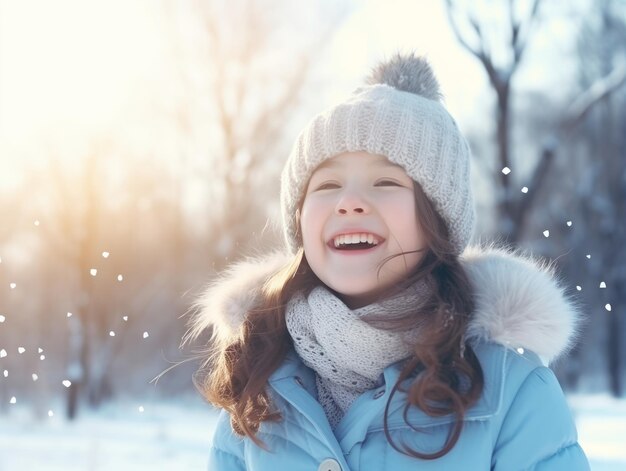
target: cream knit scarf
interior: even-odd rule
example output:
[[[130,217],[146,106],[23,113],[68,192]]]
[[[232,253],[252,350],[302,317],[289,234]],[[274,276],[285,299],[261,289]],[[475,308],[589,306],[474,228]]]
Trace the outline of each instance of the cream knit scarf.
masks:
[[[301,293],[294,295],[287,305],[286,314],[287,328],[293,340],[296,351],[306,365],[315,371],[318,399],[334,429],[356,398],[364,392],[384,384],[383,371],[388,365],[409,357],[412,352],[411,344],[415,342],[419,329],[415,328],[408,331],[393,332],[374,327],[362,320],[362,316],[377,313],[393,318],[410,311],[416,311],[427,298],[429,291],[424,281],[420,281],[400,293],[379,303],[371,304],[355,310],[349,309],[344,303],[325,287],[321,286],[314,288],[307,298]]]

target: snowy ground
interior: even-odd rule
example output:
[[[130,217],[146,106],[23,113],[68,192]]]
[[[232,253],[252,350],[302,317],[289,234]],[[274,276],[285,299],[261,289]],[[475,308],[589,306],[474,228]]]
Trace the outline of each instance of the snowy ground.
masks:
[[[25,406],[12,405],[7,415],[0,415],[0,471],[93,471],[97,470],[134,471],[205,470],[207,450],[215,413],[198,399],[193,398],[176,403],[118,403],[107,406],[97,413],[84,413],[76,423],[66,423],[59,412],[49,418],[46,412],[39,419]],[[619,401],[603,396],[573,396],[569,398],[578,425],[580,441],[591,460],[593,471],[626,471],[626,400]]]

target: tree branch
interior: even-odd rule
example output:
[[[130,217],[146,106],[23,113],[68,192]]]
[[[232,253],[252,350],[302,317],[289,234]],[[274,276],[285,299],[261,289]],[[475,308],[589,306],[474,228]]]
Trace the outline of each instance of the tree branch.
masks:
[[[575,99],[567,110],[566,117],[561,125],[562,131],[567,132],[571,130],[583,121],[595,104],[599,102],[622,86],[626,81],[626,60],[621,59],[610,74],[596,81],[585,91]]]

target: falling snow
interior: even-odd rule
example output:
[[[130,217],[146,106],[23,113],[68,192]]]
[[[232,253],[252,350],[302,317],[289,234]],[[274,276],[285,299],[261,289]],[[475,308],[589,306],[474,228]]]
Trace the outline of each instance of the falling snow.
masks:
[[[4,323],[6,319],[4,315],[0,315],[0,323]]]
[[[120,273],[120,275],[118,275],[117,280],[121,282],[122,280],[123,282],[123,277]]]
[[[102,257],[106,259],[107,258],[108,258],[110,254],[108,253],[110,252],[105,251],[103,252],[102,253]]]
[[[63,380],[65,381],[62,381],[63,387],[64,385],[67,389],[68,388],[70,387],[72,383],[68,380]]]
[[[567,226],[570,227],[572,226],[572,221],[567,221]]]
[[[511,171],[508,167],[504,167],[502,170],[502,172],[504,175],[508,175]]]
[[[10,404],[16,404],[17,400],[15,396],[13,396],[10,400]]]
[[[67,312],[67,316],[68,318],[72,316],[72,313],[71,312]]]
[[[126,316],[123,316],[123,320],[126,321],[128,321],[128,316],[124,315]]]
[[[113,337],[115,336],[115,332],[114,331],[110,331],[109,334],[112,338]]]
[[[39,226],[40,225],[40,221],[39,220],[35,220],[34,223],[35,226]]]
[[[32,375],[32,379],[33,381],[37,381],[38,379],[38,375],[34,373]]]
[[[45,360],[45,355],[42,354],[40,357],[40,360],[43,360],[41,361]]]
[[[607,303],[605,306],[605,309],[609,312],[611,312],[612,308],[611,304]]]
[[[148,332],[144,332],[143,335],[143,337],[144,339],[149,337],[149,336]]]
[[[7,378],[9,374],[8,370],[5,369],[3,372],[3,376],[6,378]]]
[[[18,347],[18,352],[19,354],[23,354],[25,352],[25,348],[23,347]]]
[[[525,185],[521,190],[522,193],[528,193],[528,189]]]
[[[587,254],[586,257],[587,259],[591,259],[591,254]]]
[[[95,277],[97,274],[97,269],[92,268],[91,270],[90,268],[90,274]]]
[[[599,288],[606,288],[606,283],[603,281],[602,281],[599,286]]]
[[[582,289],[582,287],[578,285],[577,284],[576,289],[579,291],[583,290]]]
[[[545,230],[543,233],[543,235],[547,238],[548,238],[550,234],[549,230]]]
[[[3,358],[7,356],[7,353],[5,349],[1,349],[3,350],[0,350],[0,358]]]
[[[10,283],[10,287],[11,289],[15,289],[16,287],[16,283]]]

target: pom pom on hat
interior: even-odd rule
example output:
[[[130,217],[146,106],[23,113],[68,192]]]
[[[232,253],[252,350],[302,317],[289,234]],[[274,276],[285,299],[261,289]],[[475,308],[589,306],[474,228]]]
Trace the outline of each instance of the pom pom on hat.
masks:
[[[441,102],[443,97],[441,93],[439,84],[427,60],[414,54],[406,55],[402,55],[398,53],[390,59],[380,63],[374,67],[366,80],[366,85],[386,84],[398,90],[415,94],[434,101]]]

